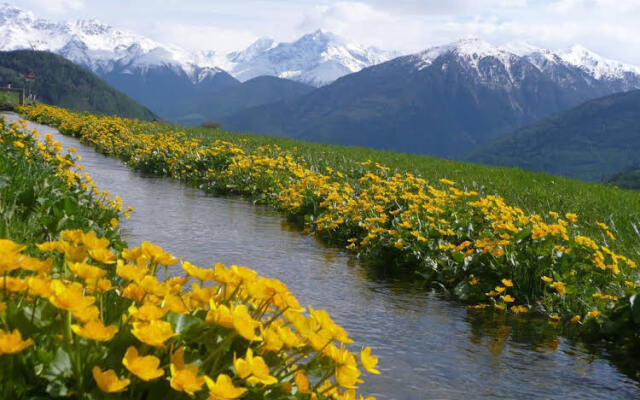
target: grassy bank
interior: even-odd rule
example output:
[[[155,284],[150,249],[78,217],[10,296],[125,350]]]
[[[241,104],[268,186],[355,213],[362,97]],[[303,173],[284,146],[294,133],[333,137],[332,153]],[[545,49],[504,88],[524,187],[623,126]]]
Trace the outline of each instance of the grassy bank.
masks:
[[[366,347],[357,355],[348,350],[353,340],[324,310],[304,309],[281,281],[258,276],[256,272],[245,267],[217,265],[213,268],[201,268],[183,261],[184,277],[168,278],[168,268],[181,261],[148,241],[136,248],[125,248],[117,230],[121,204],[96,189],[88,176],[82,177],[72,148],[65,151],[49,137],[40,143],[19,124],[8,125],[2,119],[0,131],[0,399],[70,398],[93,399],[124,397],[134,399],[302,399],[354,399],[364,370],[376,374],[377,360]]]
[[[430,182],[436,182],[443,177],[458,183],[460,187],[500,196],[508,203],[523,209],[528,214],[545,214],[552,210],[578,213],[583,221],[584,233],[593,236],[603,236],[596,223],[600,221],[607,223],[616,231],[617,241],[611,245],[635,256],[640,255],[640,235],[636,230],[640,230],[640,192],[628,190],[540,173],[526,171],[518,168],[494,167],[465,162],[460,162],[424,156],[377,150],[361,147],[349,147],[300,141],[270,136],[227,132],[219,129],[176,127],[175,130],[183,131],[189,137],[211,143],[217,140],[223,140],[239,144],[250,153],[261,146],[276,145],[286,151],[290,151],[303,158],[320,171],[328,167],[341,171],[353,169],[356,163],[372,160],[390,168],[392,172],[411,172]]]
[[[640,313],[640,305],[634,301],[638,287],[636,261],[638,240],[633,227],[638,211],[638,193],[510,169],[492,168],[400,154],[304,143],[265,137],[193,129],[185,133],[174,127],[74,113],[42,106],[23,110],[26,117],[58,127],[62,133],[78,136],[102,152],[122,159],[133,168],[186,181],[212,192],[245,194],[276,207],[290,217],[304,222],[308,231],[395,270],[412,271],[427,281],[477,308],[488,308],[503,312],[521,313],[534,312],[546,314],[552,320],[583,325],[610,338],[634,344]]]
[[[15,92],[4,91],[0,90],[0,110],[12,110],[19,105],[19,94]]]

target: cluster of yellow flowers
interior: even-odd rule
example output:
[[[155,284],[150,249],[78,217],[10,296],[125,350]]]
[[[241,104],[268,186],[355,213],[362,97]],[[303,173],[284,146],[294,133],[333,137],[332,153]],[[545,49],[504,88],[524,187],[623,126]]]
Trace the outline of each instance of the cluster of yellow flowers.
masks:
[[[333,321],[325,311],[308,308],[308,315],[282,281],[262,277],[247,267],[217,264],[212,269],[200,268],[186,261],[181,264],[186,275],[158,280],[158,269],[177,264],[179,260],[156,245],[144,241],[140,247],[115,252],[108,239],[98,237],[93,231],[70,230],[61,232],[61,239],[38,244],[37,249],[48,258],[25,255],[26,247],[7,239],[0,240],[0,275],[2,279],[0,314],[3,326],[14,329],[11,333],[0,328],[0,356],[32,351],[20,361],[36,363],[39,356],[56,348],[62,348],[71,360],[73,374],[68,384],[79,393],[89,392],[96,386],[103,392],[114,393],[130,390],[146,390],[142,383],[165,379],[174,391],[195,395],[206,389],[209,399],[236,399],[250,391],[280,399],[299,392],[313,398],[356,399],[355,389],[361,382],[362,368],[375,374],[377,361],[367,346],[359,356],[350,352],[348,346],[352,341],[345,330]],[[32,336],[25,340],[17,326],[34,327],[18,318],[23,313],[32,319],[45,314],[50,322],[59,321],[39,330],[32,330]],[[91,370],[93,383],[82,379]]]
[[[19,244],[9,239],[0,240],[0,396],[12,394],[16,399],[26,393],[48,396],[83,396],[87,394],[128,392],[138,398],[184,398],[184,393],[193,397],[221,400],[248,397],[265,398],[356,399],[363,372],[377,373],[377,359],[367,347],[357,354],[350,351],[353,342],[344,329],[333,321],[324,310],[304,309],[282,281],[262,277],[247,267],[216,264],[214,268],[202,268],[178,259],[152,243],[144,242],[137,248],[123,249],[115,231],[119,220],[109,217],[100,219],[100,228],[115,240],[100,236],[93,231],[75,229],[62,231],[58,239],[37,244]],[[119,199],[108,202],[105,193],[98,190],[88,176],[82,177],[72,148],[66,156],[61,156],[62,146],[47,136],[41,144],[24,131],[24,123],[7,126],[3,123],[0,141],[30,163],[51,165],[49,172],[60,180],[60,191],[66,187],[71,211],[78,193],[91,193],[91,197],[78,197],[82,202],[98,203],[112,211],[100,215],[115,215],[112,208],[123,210]],[[169,277],[169,267],[180,262],[182,267],[182,276]]]
[[[104,153],[119,157],[135,168],[154,173],[167,175],[199,185],[207,190],[237,192],[253,195],[306,222],[308,231],[373,259],[390,260],[399,267],[410,267],[427,279],[439,282],[466,302],[479,303],[477,307],[525,313],[536,303],[539,311],[573,320],[574,315],[594,316],[588,312],[601,308],[612,308],[617,299],[635,293],[637,276],[635,261],[611,249],[616,237],[610,227],[601,222],[602,239],[585,237],[577,214],[550,211],[547,215],[529,214],[496,195],[486,195],[463,188],[447,178],[432,183],[409,172],[392,172],[387,167],[373,162],[351,163],[349,168],[340,171],[310,163],[300,156],[275,146],[251,148],[242,142],[216,141],[209,144],[187,137],[184,133],[153,124],[110,117],[82,115],[46,106],[23,109],[26,117],[57,126],[62,132],[80,137]],[[512,286],[500,286],[505,278]],[[543,276],[549,276],[552,282],[544,282]],[[607,297],[593,295],[607,292]],[[569,296],[580,301],[566,301]]]

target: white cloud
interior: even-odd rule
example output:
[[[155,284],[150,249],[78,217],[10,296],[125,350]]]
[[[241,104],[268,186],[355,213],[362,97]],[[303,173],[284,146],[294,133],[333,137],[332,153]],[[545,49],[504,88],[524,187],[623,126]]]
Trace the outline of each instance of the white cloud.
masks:
[[[27,0],[22,5],[23,6],[28,6],[31,10],[37,14],[43,12],[51,14],[62,14],[72,10],[77,10],[82,9],[85,5],[85,0]],[[20,3],[16,5],[21,6]]]
[[[128,0],[18,0],[13,0],[18,6],[27,8],[39,15],[60,18],[97,18],[117,26],[123,26],[142,35],[196,49],[212,49],[220,53],[241,48],[261,36],[268,36],[280,40],[293,40],[303,34],[319,28],[325,29],[366,45],[409,52],[471,36],[476,36],[497,44],[513,41],[526,41],[539,46],[555,49],[578,43],[607,57],[640,65],[640,0],[361,0]]]

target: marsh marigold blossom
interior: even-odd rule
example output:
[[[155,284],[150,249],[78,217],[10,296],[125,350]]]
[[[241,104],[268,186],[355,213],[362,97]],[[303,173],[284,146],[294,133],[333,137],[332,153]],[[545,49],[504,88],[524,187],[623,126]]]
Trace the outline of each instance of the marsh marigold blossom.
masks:
[[[378,357],[372,356],[370,347],[366,347],[361,351],[360,358],[364,369],[370,373],[377,374],[381,373],[375,368],[378,363]]]
[[[171,375],[170,386],[175,390],[184,392],[190,395],[192,395],[201,389],[205,382],[204,377],[198,375],[198,367],[194,365],[182,365],[171,363],[170,367]]]
[[[96,383],[98,387],[102,392],[109,393],[119,393],[125,391],[130,383],[130,379],[121,379],[116,375],[115,371],[111,369],[104,371],[102,371],[100,367],[94,366],[92,370],[92,374]]]
[[[176,335],[173,331],[170,323],[165,321],[154,320],[149,322],[134,322],[132,332],[135,337],[142,342],[151,346],[158,347],[162,347],[167,340]]]
[[[28,347],[34,344],[32,339],[23,340],[22,336],[20,331],[16,329],[10,333],[0,329],[0,356],[4,354],[14,354],[18,353],[22,351]]]
[[[140,356],[137,349],[133,346],[130,346],[127,350],[122,360],[123,365],[132,373],[139,378],[145,381],[149,381],[158,378],[164,374],[164,370],[160,368],[160,359],[152,355],[146,356]]]
[[[118,327],[113,325],[109,326],[105,326],[99,319],[95,319],[89,321],[82,326],[77,325],[75,324],[71,326],[72,329],[75,334],[84,338],[96,341],[104,342],[112,339],[118,331]]]
[[[247,392],[247,388],[235,387],[231,379],[228,375],[222,374],[217,377],[216,381],[214,381],[210,378],[205,376],[205,381],[209,391],[209,396],[207,400],[231,400],[239,398]]]

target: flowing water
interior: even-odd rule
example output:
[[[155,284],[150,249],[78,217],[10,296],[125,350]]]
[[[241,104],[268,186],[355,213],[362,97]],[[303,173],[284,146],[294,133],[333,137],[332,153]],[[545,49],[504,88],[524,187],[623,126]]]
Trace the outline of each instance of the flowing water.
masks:
[[[52,128],[36,124],[28,124],[42,134],[50,133],[66,147],[74,146],[83,158],[81,162],[100,188],[122,197],[125,206],[132,205],[136,210],[130,220],[122,222],[123,236],[132,247],[144,240],[152,241],[174,254],[201,266],[212,266],[215,262],[250,266],[266,276],[276,277],[284,281],[303,304],[326,309],[337,322],[346,328],[356,343],[370,345],[380,358],[380,376],[366,375],[362,392],[384,399],[627,399],[640,398],[639,384],[620,372],[605,359],[597,357],[567,340],[548,335],[548,322],[520,318],[490,317],[468,311],[459,304],[445,300],[414,283],[377,276],[341,250],[328,247],[288,226],[276,212],[239,198],[213,197],[168,179],[141,176],[114,159],[107,158],[80,144],[77,139],[63,136]],[[9,113],[7,119],[14,120],[18,117]]]

